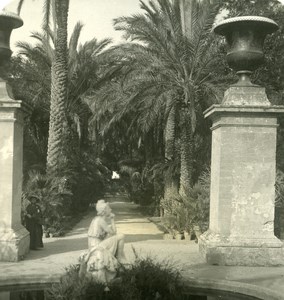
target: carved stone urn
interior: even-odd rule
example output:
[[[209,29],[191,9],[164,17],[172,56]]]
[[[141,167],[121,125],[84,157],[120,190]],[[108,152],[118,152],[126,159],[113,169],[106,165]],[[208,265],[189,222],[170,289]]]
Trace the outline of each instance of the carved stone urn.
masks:
[[[237,85],[248,85],[250,81],[248,76],[264,62],[263,46],[266,35],[272,33],[278,29],[278,25],[272,20],[266,17],[254,16],[242,16],[226,19],[214,27],[214,32],[225,37],[229,48],[227,54],[227,61],[229,66],[236,71],[240,79]]]
[[[23,25],[23,20],[17,15],[13,13],[5,11],[1,11],[0,14],[0,65],[1,65],[9,59],[12,53],[11,49],[10,48],[10,36],[13,29],[20,27]]]
[[[1,11],[0,14],[0,63],[1,65],[10,58],[12,52],[10,48],[10,36],[13,29],[20,27],[23,25],[23,20],[17,15],[13,13],[5,11]]]

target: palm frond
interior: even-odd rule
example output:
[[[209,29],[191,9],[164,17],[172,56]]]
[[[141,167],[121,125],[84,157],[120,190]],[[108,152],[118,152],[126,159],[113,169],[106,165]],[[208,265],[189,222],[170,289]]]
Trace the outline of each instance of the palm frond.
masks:
[[[77,51],[78,43],[78,42],[82,29],[84,25],[80,21],[76,23],[72,33],[71,36],[69,43],[69,59],[73,59]]]
[[[50,23],[51,7],[51,0],[45,0],[43,4],[43,16],[44,14],[42,25],[42,29],[47,33],[50,28]]]
[[[19,0],[17,8],[17,14],[20,15],[23,4],[25,0]]]

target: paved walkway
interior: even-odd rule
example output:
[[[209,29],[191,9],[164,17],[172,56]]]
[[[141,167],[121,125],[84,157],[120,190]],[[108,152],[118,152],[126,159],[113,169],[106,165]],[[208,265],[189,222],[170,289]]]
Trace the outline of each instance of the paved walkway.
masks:
[[[163,234],[154,223],[151,222],[140,213],[137,205],[130,203],[121,201],[111,202],[111,206],[116,216],[116,221],[118,232],[126,234],[126,239],[125,250],[126,254],[130,259],[134,259],[133,247],[139,255],[144,256],[150,255],[156,259],[162,261],[171,261],[182,273],[191,287],[221,288],[222,290],[245,292],[250,295],[269,300],[284,299],[284,267],[272,267],[268,268],[264,267],[234,267],[212,266],[205,264],[198,251],[198,245],[193,241],[163,240]],[[77,263],[78,257],[87,247],[87,231],[91,221],[94,216],[94,212],[91,212],[81,220],[69,234],[62,238],[44,238],[44,249],[30,252],[24,260],[16,263],[0,262],[0,286],[13,285],[27,283],[33,283],[38,284],[57,281],[68,265]]]

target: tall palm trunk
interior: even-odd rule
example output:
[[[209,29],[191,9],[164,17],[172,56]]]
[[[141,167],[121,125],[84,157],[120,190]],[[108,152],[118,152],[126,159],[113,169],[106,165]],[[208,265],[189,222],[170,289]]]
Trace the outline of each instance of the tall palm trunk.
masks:
[[[174,175],[171,171],[167,170],[164,175],[164,198],[162,204],[164,211],[164,215],[174,214],[175,201],[178,197],[178,182]],[[168,116],[164,133],[165,143],[165,157],[166,161],[172,161],[175,155],[176,155],[175,151],[176,131],[176,108],[172,107]]]
[[[194,147],[192,131],[190,125],[190,115],[184,110],[180,110],[181,126],[180,149],[180,159],[181,163],[180,170],[180,185],[179,192],[180,196],[185,197],[189,188],[192,187],[193,181],[193,147]]]
[[[154,152],[154,130],[152,129],[145,133],[144,139],[145,157],[146,166],[150,166],[149,167],[152,165],[154,157],[153,158]]]
[[[67,24],[68,18],[69,0],[56,0],[55,3],[56,23],[55,58],[52,64],[51,83],[51,98],[50,111],[49,134],[48,142],[47,165],[47,172],[52,173],[58,170],[59,163],[65,156],[64,142],[65,138],[64,136],[67,126],[65,105],[67,96],[67,65],[68,60],[67,49]]]
[[[183,197],[186,196],[188,189],[192,186],[193,168],[193,133],[192,128],[193,120],[194,116],[189,114],[186,108],[184,110],[180,109],[181,131],[180,145],[181,159],[180,182],[179,194]],[[182,30],[184,35],[191,41],[193,37],[193,30],[192,17],[193,9],[196,3],[195,0],[180,0],[180,5],[182,26]],[[194,104],[191,102],[188,96],[188,90],[184,87],[185,103],[190,104],[191,108],[191,114],[195,114],[194,109]],[[190,77],[186,68],[184,67],[185,82],[188,82]]]

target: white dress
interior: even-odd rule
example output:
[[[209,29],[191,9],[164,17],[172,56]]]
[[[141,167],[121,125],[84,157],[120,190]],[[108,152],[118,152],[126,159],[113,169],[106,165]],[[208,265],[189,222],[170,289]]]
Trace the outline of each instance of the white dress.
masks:
[[[109,236],[110,234],[114,234],[116,230],[115,231],[114,223],[108,223],[102,216],[96,216],[92,221],[88,231],[88,252],[84,254],[85,258],[90,252],[89,258],[87,262],[87,272],[89,272],[99,280],[103,282],[109,281],[115,277],[118,267],[118,262],[116,258],[117,251],[118,245],[118,240],[116,235]]]

